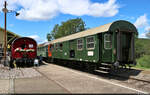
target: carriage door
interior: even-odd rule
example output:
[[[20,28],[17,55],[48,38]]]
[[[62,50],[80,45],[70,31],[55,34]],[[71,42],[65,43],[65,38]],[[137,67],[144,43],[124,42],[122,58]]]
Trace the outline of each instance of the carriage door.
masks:
[[[71,58],[75,58],[75,47],[76,43],[75,45],[75,40],[70,40],[69,43],[69,57]]]
[[[131,59],[131,56],[133,61],[134,51],[134,45],[133,47],[134,43],[132,37],[132,33],[130,32],[123,31],[119,31],[117,34],[117,48],[118,54],[117,52],[118,57],[117,55],[117,60],[120,61],[126,62],[131,61],[130,57]],[[132,53],[130,52],[132,51]],[[131,49],[132,47],[132,50]]]
[[[106,34],[102,35],[103,39],[102,44],[102,62],[111,62],[112,60],[112,34],[110,33],[104,33]]]

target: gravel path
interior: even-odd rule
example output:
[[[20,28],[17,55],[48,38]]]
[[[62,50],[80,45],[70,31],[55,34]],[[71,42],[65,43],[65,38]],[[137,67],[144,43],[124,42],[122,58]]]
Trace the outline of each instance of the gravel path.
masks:
[[[37,77],[41,76],[41,74],[37,72],[34,68],[18,68],[10,69],[10,71],[8,67],[4,67],[1,63],[0,65],[0,79],[4,79],[17,78],[28,78]]]

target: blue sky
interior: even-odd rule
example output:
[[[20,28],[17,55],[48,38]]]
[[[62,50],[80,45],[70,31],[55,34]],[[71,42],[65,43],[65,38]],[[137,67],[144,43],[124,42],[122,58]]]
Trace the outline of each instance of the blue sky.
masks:
[[[14,13],[8,13],[7,16],[7,29],[13,32],[22,36],[28,36],[34,38],[39,43],[46,41],[46,34],[50,32],[53,28],[55,24],[59,24],[63,21],[74,18],[81,17],[86,24],[86,27],[92,28],[108,23],[118,20],[126,20],[136,25],[137,28],[139,33],[139,37],[142,38],[146,38],[145,34],[150,31],[150,8],[149,3],[150,5],[150,0],[7,0],[8,4],[8,9],[10,10],[14,10],[20,12],[20,15],[16,18]],[[0,27],[4,27],[4,14],[0,11]],[[0,9],[2,11],[4,0],[0,0]]]

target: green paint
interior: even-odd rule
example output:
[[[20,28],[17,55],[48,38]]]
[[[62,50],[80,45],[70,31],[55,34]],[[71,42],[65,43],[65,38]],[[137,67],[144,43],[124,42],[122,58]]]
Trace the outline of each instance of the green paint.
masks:
[[[129,32],[134,32],[135,35],[137,35],[137,31],[134,25],[126,21],[115,21],[117,22],[113,22],[110,27],[106,27],[108,28],[108,31],[106,31],[96,34],[88,36],[85,36],[81,38],[78,38],[71,40],[68,39],[65,41],[57,43],[54,43],[54,48],[52,52],[52,58],[68,60],[83,61],[87,62],[85,61],[96,63],[102,63],[100,62],[109,63],[113,63],[117,61],[117,39],[118,41],[117,37],[118,33],[116,32],[117,30],[121,31],[121,46],[120,44],[122,51],[121,49],[122,54],[121,55],[123,56],[121,61],[128,61],[126,62],[133,61],[131,58],[131,45],[130,47],[131,41],[130,43],[131,36],[130,34],[128,35]],[[92,37],[94,38],[94,47],[95,48],[90,48],[92,49],[87,48],[87,43],[88,45],[88,47],[91,47],[93,46],[93,44],[89,44],[87,41],[87,38],[89,40],[88,41],[93,40],[88,38]],[[78,47],[77,42],[78,44],[78,40],[82,40],[83,43],[82,49],[79,50],[77,47]],[[105,39],[105,35],[108,35],[109,33],[110,37],[106,37],[106,42]],[[46,49],[43,49],[43,53],[44,52],[46,52]],[[47,54],[43,54],[43,56],[47,56]],[[42,53],[42,50],[41,52],[38,54]],[[82,31],[85,32],[87,31]]]

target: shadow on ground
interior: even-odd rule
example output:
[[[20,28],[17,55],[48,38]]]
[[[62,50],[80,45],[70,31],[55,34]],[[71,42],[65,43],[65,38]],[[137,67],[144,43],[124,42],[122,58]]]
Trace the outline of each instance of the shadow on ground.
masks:
[[[105,72],[97,71],[97,70],[93,72],[89,72],[85,70],[84,69],[74,65],[70,65],[58,64],[57,62],[56,66],[57,65],[69,68],[83,72],[84,72],[95,75],[102,78],[107,79],[113,79],[121,81],[125,81],[129,79],[130,76],[138,76],[141,72],[143,70],[131,69],[125,69],[121,68],[116,71],[111,70],[110,72]]]

